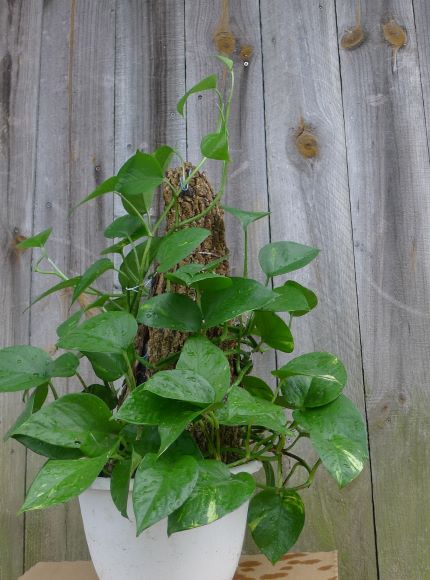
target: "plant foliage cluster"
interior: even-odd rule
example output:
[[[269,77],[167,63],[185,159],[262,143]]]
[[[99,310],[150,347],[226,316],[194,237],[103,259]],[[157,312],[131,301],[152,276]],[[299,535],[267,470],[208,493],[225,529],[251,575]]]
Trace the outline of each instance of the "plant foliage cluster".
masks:
[[[229,161],[228,125],[234,80],[232,62],[221,57],[232,79],[226,97],[218,90],[216,74],[205,78],[185,94],[177,106],[182,115],[189,95],[211,90],[217,97],[219,116],[217,130],[201,139],[202,159],[176,189],[164,175],[173,155],[179,153],[164,145],[151,154],[137,151],[116,174],[98,187],[84,202],[113,191],[121,199],[126,213],[107,227],[104,236],[114,242],[83,274],[69,279],[46,253],[49,230],[21,242],[21,248],[39,248],[40,255],[34,270],[58,277],[58,282],[35,301],[68,287],[75,305],[83,294],[93,301],[81,307],[57,328],[58,348],[65,352],[54,359],[43,350],[32,346],[11,346],[0,351],[0,391],[24,391],[25,408],[7,434],[47,460],[31,486],[21,511],[40,509],[65,502],[83,492],[101,474],[111,477],[111,499],[126,518],[129,486],[133,482],[132,499],[138,534],[163,518],[168,518],[168,534],[211,523],[250,500],[248,525],[259,548],[274,563],[295,544],[304,524],[305,510],[299,491],[309,487],[321,462],[342,488],[361,472],[367,456],[366,434],[360,413],[342,393],[348,378],[343,364],[335,355],[321,351],[298,356],[273,372],[278,382],[274,392],[262,378],[253,375],[253,359],[269,348],[291,354],[294,348],[291,321],[311,311],[317,304],[316,294],[293,280],[277,285],[276,278],[307,266],[319,254],[317,249],[287,241],[272,242],[260,249],[259,262],[267,284],[249,278],[246,250],[242,277],[223,276],[214,272],[220,260],[205,265],[184,262],[212,232],[194,224],[219,203],[225,188]],[[210,206],[200,214],[176,223],[164,236],[159,233],[167,214],[176,208],[183,189],[209,158],[221,161],[221,186]],[[187,337],[181,351],[153,365],[134,348],[138,325],[184,332]],[[172,189],[172,200],[156,221],[149,217],[155,192],[162,183]],[[107,293],[97,289],[97,279],[108,270],[117,270],[122,292]],[[230,468],[257,459],[264,467],[265,483],[257,483],[249,473],[231,473]],[[239,220],[247,243],[249,226],[268,214],[225,207]],[[220,432],[225,425],[240,429],[241,443],[237,448],[225,449]],[[309,438],[318,457],[311,465],[295,452],[295,444]],[[151,297],[150,281],[156,273],[165,275],[168,291]],[[75,392],[58,397],[54,382],[57,377],[72,378]],[[89,360],[96,379],[88,385],[78,371],[82,359]],[[136,384],[136,365],[147,365],[151,377],[142,384]],[[191,435],[190,425],[197,426],[206,441],[203,451]],[[171,283],[193,289],[193,296],[171,291]],[[125,383],[128,395],[122,402],[118,394]],[[223,460],[227,453],[237,458],[228,465]],[[107,256],[117,254],[119,267]],[[290,315],[288,325],[280,313]]]

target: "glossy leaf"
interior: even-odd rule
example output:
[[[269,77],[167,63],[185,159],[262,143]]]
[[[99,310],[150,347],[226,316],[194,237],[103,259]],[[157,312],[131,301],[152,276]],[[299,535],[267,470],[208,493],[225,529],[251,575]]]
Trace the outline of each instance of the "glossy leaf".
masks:
[[[192,456],[184,456],[172,461],[168,461],[153,454],[148,454],[141,462],[135,476],[133,491],[133,504],[138,535],[146,529],[170,514],[183,504],[185,500],[189,497],[195,486],[199,475],[199,469],[197,461]]]
[[[23,390],[38,386],[45,383],[51,378],[49,371],[52,361],[48,354],[44,351],[36,347],[23,345],[24,346],[6,347],[0,351],[0,392],[15,391]]]
[[[104,234],[105,237],[110,239],[117,238],[130,238],[138,233],[142,236],[147,235],[148,231],[148,227],[143,224],[142,220],[135,216],[131,215],[124,215],[117,218],[105,229]]]
[[[157,271],[162,273],[166,272],[182,260],[194,252],[206,238],[210,235],[210,231],[204,228],[190,227],[170,234],[161,240],[157,252],[156,257],[159,262]]]
[[[157,426],[155,426],[128,424],[121,431],[121,437],[127,441],[130,447],[133,447],[134,453],[139,455],[142,459],[147,453],[158,453],[160,446],[160,438]]]
[[[368,446],[365,426],[361,415],[352,402],[341,394],[336,400],[329,404],[318,408],[298,411],[294,411],[293,416],[299,425],[309,432],[312,443],[326,468],[338,483],[340,487],[344,487],[360,474],[368,457]]]
[[[109,270],[114,268],[113,262],[109,259],[105,258],[101,258],[92,264],[85,272],[81,277],[78,283],[75,285],[72,297],[72,304],[76,301],[81,294],[98,278],[104,273]]]
[[[104,353],[120,353],[126,350],[133,340],[137,332],[137,323],[133,316],[125,312],[105,312],[87,320],[80,325],[72,329],[59,339],[58,346],[65,349]]]
[[[30,416],[28,420],[19,427],[13,434],[31,437],[49,444],[79,450],[86,455],[92,457],[100,455],[111,449],[117,437],[118,428],[115,423],[111,421],[111,412],[104,402],[97,397],[89,394],[77,393],[66,395],[54,401]]]
[[[243,388],[234,387],[229,394],[227,401],[223,408],[219,409],[215,413],[220,424],[233,426],[238,425],[254,425],[261,426],[279,433],[286,433],[286,418],[283,409],[279,406],[259,398],[255,398]]]
[[[131,476],[132,463],[131,459],[125,459],[117,462],[112,470],[110,485],[111,496],[114,504],[123,517],[127,518],[127,506]]]
[[[193,371],[208,381],[215,391],[217,400],[221,400],[229,387],[231,375],[229,362],[223,351],[216,346],[207,338],[203,336],[197,336],[188,338],[183,347],[176,366],[177,369]]]
[[[85,203],[102,195],[112,192],[117,191],[116,187],[117,183],[117,178],[118,177],[114,176],[109,178],[102,183],[90,194],[81,201],[74,209]]]
[[[192,421],[205,411],[191,404],[159,397],[145,390],[145,385],[143,384],[132,392],[118,411],[114,417],[129,423],[141,425],[151,425],[158,426],[161,439],[161,443],[159,454],[163,453],[180,435]]]
[[[177,110],[180,115],[184,116],[184,107],[186,102],[190,95],[204,91],[209,90],[215,89],[217,86],[217,77],[215,74],[209,76],[205,78],[189,89],[179,101],[177,105]]]
[[[171,293],[166,293],[161,295],[153,297],[140,306],[138,317],[138,322],[149,327],[158,328],[164,328],[188,332],[196,332],[200,330],[202,321],[202,314],[197,304],[189,297],[181,294]]]
[[[297,492],[291,490],[274,488],[264,490],[255,495],[251,500],[248,515],[248,525],[254,540],[261,552],[274,564],[294,546],[304,526],[305,515],[303,502]]]
[[[48,371],[51,377],[70,377],[74,376],[79,365],[79,360],[74,354],[70,353],[64,353],[50,363]]]
[[[154,394],[164,398],[187,402],[207,405],[214,402],[215,398],[215,391],[205,378],[190,370],[181,370],[177,369],[157,372],[148,380],[144,384],[146,390]]]
[[[58,326],[56,331],[59,338],[66,334],[74,327],[78,326],[80,320],[82,316],[82,310],[79,310],[76,312]]]
[[[204,136],[201,141],[200,148],[202,155],[206,158],[224,161],[230,161],[229,152],[228,132],[224,129],[219,132],[211,133]]]
[[[165,171],[170,162],[172,157],[175,152],[170,146],[166,145],[162,145],[154,151],[153,155],[159,164],[163,171]]]
[[[23,506],[20,511],[23,512],[31,510],[40,509],[63,503],[79,495],[91,485],[103,468],[107,460],[107,454],[102,456],[93,458],[85,458],[74,460],[49,460],[42,468],[36,477],[31,486]]]
[[[322,352],[303,354],[293,359],[272,374],[282,379],[281,386],[282,392],[289,405],[296,408],[307,407],[317,407],[329,403],[337,398],[347,383],[347,374],[343,363],[333,354]]]
[[[65,460],[78,459],[84,457],[84,454],[77,448],[75,449],[63,447],[46,443],[46,442],[24,435],[13,435],[13,438],[25,447],[38,455],[51,459],[60,460]]]
[[[138,151],[133,156],[128,159],[119,171],[117,177],[116,190],[122,194],[133,204],[135,204],[135,198],[139,197],[144,204],[145,210],[147,213],[151,207],[155,189],[161,184],[164,178],[164,173],[157,160],[152,155]]]
[[[45,401],[48,395],[49,390],[47,384],[43,385],[40,385],[36,388],[28,399],[22,412],[18,417],[13,425],[7,432],[4,436],[4,441],[11,437],[12,433],[20,427],[32,414],[36,412],[41,408]]]
[[[271,402],[273,398],[273,392],[267,383],[258,377],[247,375],[242,380],[242,386],[254,397],[266,400]]]
[[[232,476],[227,467],[220,462],[212,460],[200,461],[200,469],[199,478],[195,487],[190,496],[185,503],[168,517],[168,534],[190,529],[209,524],[238,508],[249,499],[255,489],[255,481],[249,473],[240,473]]]
[[[288,353],[294,351],[294,340],[288,325],[278,316],[274,313],[269,311],[256,311],[254,317],[254,324],[251,332],[256,335],[262,338],[263,342],[269,346],[279,351]]]
[[[97,377],[104,381],[115,381],[127,373],[127,362],[122,354],[89,352],[83,351],[83,354],[87,357],[91,364],[93,370]]]
[[[119,271],[119,281],[123,289],[135,287],[142,282],[142,278],[146,273],[146,271],[141,273],[140,268],[143,257],[148,241],[145,241],[129,251],[121,265]],[[161,238],[151,238],[150,246],[147,255],[147,269],[148,269],[155,257]]]
[[[272,277],[287,273],[301,268],[305,266],[313,260],[319,253],[318,249],[293,242],[281,241],[268,244],[261,249],[259,253],[259,259],[260,265],[263,271],[268,277]]]
[[[32,248],[43,247],[46,243],[52,232],[52,228],[49,228],[31,237],[25,239],[15,246],[19,249],[27,249]]]
[[[248,311],[256,310],[260,308],[276,297],[273,292],[255,280],[242,278],[231,278],[233,284],[225,289],[214,292],[204,293],[202,297],[201,304],[204,322],[204,327],[208,328],[219,325],[236,317]]]
[[[239,220],[244,230],[252,223],[269,215],[270,215],[270,212],[261,212],[247,211],[227,206],[223,206],[223,209],[235,217]]]
[[[279,295],[275,300],[264,307],[263,310],[267,310],[275,312],[288,312],[297,317],[307,313],[317,306],[318,302],[317,297],[312,291],[294,281],[291,280],[286,282],[282,287],[274,288],[274,292]]]

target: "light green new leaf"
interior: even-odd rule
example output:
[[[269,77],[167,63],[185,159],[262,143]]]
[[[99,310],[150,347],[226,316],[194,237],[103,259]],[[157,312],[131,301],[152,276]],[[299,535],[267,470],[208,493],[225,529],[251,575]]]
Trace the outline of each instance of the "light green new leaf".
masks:
[[[190,370],[182,370],[176,369],[172,370],[160,371],[156,373],[144,383],[145,389],[160,397],[192,403],[207,405],[214,402],[215,398],[215,392],[213,388],[205,378]]]
[[[217,77],[215,74],[207,77],[203,79],[186,92],[182,98],[179,101],[177,105],[177,110],[181,116],[184,116],[184,107],[186,102],[190,95],[200,92],[208,90],[214,90],[217,86]]]
[[[319,253],[318,249],[293,242],[281,241],[279,242],[269,243],[262,248],[259,253],[259,262],[263,271],[268,277],[272,277],[287,273],[301,268],[305,266],[313,260]]]
[[[243,229],[246,230],[248,226],[252,223],[269,215],[270,215],[270,212],[261,212],[247,211],[231,207],[226,206],[222,206],[225,211],[229,213],[235,217],[239,220],[241,224]]]
[[[72,304],[76,301],[81,294],[98,278],[104,273],[109,270],[114,269],[114,263],[109,259],[105,258],[101,258],[92,264],[84,273],[81,277],[77,284],[75,285],[72,297]]]
[[[267,310],[275,312],[288,312],[296,317],[301,316],[307,313],[317,306],[318,302],[317,296],[310,290],[294,281],[291,280],[286,282],[282,287],[274,288],[274,292],[279,295],[275,300],[264,307],[263,310]]]
[[[31,237],[25,239],[21,242],[15,246],[19,249],[27,249],[32,248],[43,247],[46,243],[52,232],[52,228],[49,228]]]
[[[338,483],[340,487],[344,487],[360,474],[368,457],[368,446],[365,426],[361,415],[352,402],[341,394],[336,400],[329,404],[315,409],[302,410],[293,412],[293,416],[299,425],[310,433],[311,442],[326,468]]]
[[[133,340],[137,332],[137,322],[131,314],[124,312],[105,312],[89,319],[72,329],[60,338],[58,346],[65,349],[75,350],[99,353],[121,353],[126,350]]]
[[[248,515],[248,525],[253,538],[261,552],[274,564],[294,546],[303,528],[305,519],[304,505],[299,495],[294,490],[272,488],[264,490],[254,496],[251,500]]]
[[[229,152],[229,146],[228,135],[225,127],[222,131],[205,135],[201,140],[200,149],[203,156],[212,159],[224,161],[230,161]]]
[[[141,462],[136,472],[133,490],[133,505],[136,521],[138,535],[146,529],[169,515],[183,504],[195,487],[199,473],[199,467],[197,461],[191,456],[180,457],[173,461],[158,457],[154,454],[148,454]]]
[[[137,319],[139,323],[144,324],[149,327],[158,328],[164,328],[188,332],[196,332],[200,330],[202,321],[202,314],[197,304],[189,297],[181,294],[171,293],[167,293],[153,297],[140,306]]]
[[[108,456],[104,455],[93,458],[85,458],[73,460],[49,460],[42,468],[36,477],[31,486],[20,512],[38,509],[43,509],[55,505],[63,503],[79,495],[89,487],[97,477],[107,462]]]
[[[24,390],[41,385],[48,382],[51,377],[49,372],[52,361],[48,354],[44,351],[36,347],[23,345],[24,346],[6,347],[0,351],[0,392],[15,391]]]
[[[182,260],[190,255],[210,235],[210,231],[204,228],[193,227],[177,231],[163,238],[158,248],[156,257],[159,262],[157,271],[162,273],[166,272]]]
[[[216,392],[216,398],[218,401],[222,399],[230,385],[231,372],[230,371],[229,361],[221,349],[216,346],[207,338],[203,336],[196,336],[188,338],[183,347],[178,361],[176,367],[177,369],[193,371],[207,380]]]
[[[315,352],[302,355],[291,360],[284,366],[273,372],[274,375],[282,379],[281,384],[282,393],[290,406],[298,408],[307,407],[317,407],[325,405],[336,399],[346,385],[347,375],[344,365],[335,355],[324,352]]]
[[[254,317],[254,324],[251,332],[256,335],[262,338],[265,344],[279,351],[288,353],[294,351],[294,340],[288,325],[278,316],[274,313],[269,311],[256,311]]]
[[[199,463],[200,472],[197,484],[186,502],[168,517],[168,535],[190,529],[209,524],[215,521],[238,508],[250,498],[255,489],[255,481],[249,473],[240,473],[232,476],[227,467],[220,462],[212,460],[204,460]]]

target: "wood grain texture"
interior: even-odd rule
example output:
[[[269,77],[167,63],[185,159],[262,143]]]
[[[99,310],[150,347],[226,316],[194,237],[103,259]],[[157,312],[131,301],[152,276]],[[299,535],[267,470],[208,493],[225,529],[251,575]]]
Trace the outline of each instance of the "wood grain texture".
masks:
[[[268,172],[270,206],[275,209],[271,216],[272,241],[287,239],[321,248],[322,252],[314,263],[293,278],[316,290],[320,303],[315,312],[293,323],[298,353],[323,350],[335,353],[344,361],[350,375],[347,393],[364,413],[364,403],[350,213],[347,169],[334,3],[329,0],[312,3],[291,0],[287,2],[275,0],[269,4],[262,2],[263,63],[265,92]],[[304,496],[309,522],[299,543],[301,549],[339,549],[341,578],[376,579],[375,549],[370,478],[368,469],[348,488],[340,492],[332,479],[322,471],[318,473],[316,485]],[[302,117],[317,142],[318,154],[313,158],[302,157],[297,148],[296,135]],[[286,356],[279,356],[281,363]]]
[[[430,199],[428,193],[430,172],[412,2],[408,1],[379,1],[363,2],[363,21],[369,37],[358,53],[341,53],[342,77],[358,289],[359,308],[363,342],[363,359],[374,476],[375,515],[378,532],[378,549],[381,579],[402,578],[426,578],[430,576],[430,555],[426,546],[430,519],[430,504],[427,500],[430,450],[426,442],[429,436],[430,405],[428,383],[430,254],[429,249]],[[391,49],[382,39],[380,22],[391,17],[407,29],[408,45],[398,52],[396,73],[392,68]],[[339,31],[347,26],[350,15],[344,2],[337,2]]]
[[[0,223],[0,305],[1,347],[17,344],[28,344],[30,336],[30,312],[23,313],[30,297],[31,271],[31,254],[19,252],[15,247],[16,235],[32,235],[32,224],[36,154],[37,108],[38,98],[42,0],[15,2],[0,1]],[[21,410],[21,393],[0,396],[0,490],[0,580],[10,580],[19,576],[23,570],[24,517],[16,515],[23,501],[25,490],[25,449],[11,441],[3,444],[3,436]]]
[[[83,271],[96,259],[104,243],[102,232],[113,216],[112,196],[106,196],[78,210],[70,216],[69,211],[100,182],[113,173],[114,95],[114,1],[74,2],[62,1],[45,4],[42,49],[41,88],[39,113],[38,158],[36,178],[36,201],[34,213],[34,229],[39,232],[53,225],[53,234],[48,246],[50,255],[67,275],[73,276]],[[25,562],[27,568],[39,561],[49,560],[80,559],[88,557],[77,501],[45,511],[27,513],[26,520]],[[52,347],[57,339],[55,331],[57,325],[69,316],[70,295],[64,294],[51,296],[32,308],[31,329],[32,344],[43,347]],[[52,278],[33,274],[32,299],[56,282]],[[44,460],[28,453],[28,482],[30,483]],[[61,391],[79,392],[82,386],[76,381],[62,381]],[[114,278],[105,276],[105,284],[111,287]]]

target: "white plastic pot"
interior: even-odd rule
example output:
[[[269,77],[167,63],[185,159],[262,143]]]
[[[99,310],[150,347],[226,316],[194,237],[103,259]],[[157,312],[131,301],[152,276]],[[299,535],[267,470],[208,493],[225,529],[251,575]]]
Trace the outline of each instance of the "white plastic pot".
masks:
[[[88,545],[93,563],[100,580],[202,580],[233,580],[243,545],[249,501],[245,503],[233,512],[208,525],[167,536],[167,518],[161,521],[146,530],[137,538],[130,491],[128,503],[129,520],[121,516],[112,501],[110,494],[110,480],[106,478],[97,478],[93,485],[80,496],[79,500]],[[253,474],[259,470],[261,464],[255,461],[232,469],[232,473],[245,472]]]

